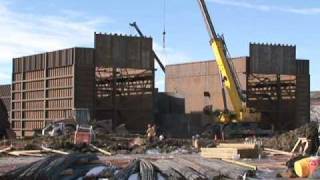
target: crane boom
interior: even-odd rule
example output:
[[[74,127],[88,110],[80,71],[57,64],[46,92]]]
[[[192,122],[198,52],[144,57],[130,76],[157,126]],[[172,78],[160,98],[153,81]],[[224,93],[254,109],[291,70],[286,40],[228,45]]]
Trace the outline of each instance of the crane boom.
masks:
[[[164,73],[165,73],[165,67],[160,60],[156,53],[153,51],[154,58],[155,58],[158,64]],[[135,28],[140,37],[144,37],[143,33],[141,31],[136,23],[137,22],[132,22],[134,23],[130,23],[129,25]]]
[[[252,109],[246,108],[245,101],[242,97],[241,91],[237,82],[237,75],[227,57],[227,51],[226,46],[224,42],[224,39],[216,34],[214,27],[207,8],[204,0],[198,0],[199,5],[210,37],[210,44],[214,53],[218,67],[220,73],[222,78],[222,83],[224,87],[227,91],[231,101],[234,111],[236,115],[236,120],[241,122],[248,121],[257,121],[260,117],[258,113],[252,112]],[[220,117],[219,121],[223,123],[227,123],[232,120],[229,112],[223,112]]]

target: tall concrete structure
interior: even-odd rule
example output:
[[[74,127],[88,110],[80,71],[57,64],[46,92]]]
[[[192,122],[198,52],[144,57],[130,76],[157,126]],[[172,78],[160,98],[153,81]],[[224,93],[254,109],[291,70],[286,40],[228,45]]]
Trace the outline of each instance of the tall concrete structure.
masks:
[[[255,108],[262,113],[262,119],[265,123],[275,125],[276,129],[292,129],[310,121],[310,87],[309,60],[296,60],[296,47],[294,46],[259,44],[250,44],[250,56],[245,57],[233,58],[232,61],[240,82],[242,91],[246,94],[247,106]],[[186,113],[202,112],[204,107],[212,105],[214,109],[223,109],[223,102],[221,86],[219,74],[215,61],[203,61],[201,62],[196,62],[172,65],[166,66],[166,82],[165,86],[166,92],[172,92],[180,94],[185,100],[185,107]],[[232,109],[229,98],[227,99],[228,107]],[[205,92],[208,95],[204,96]]]

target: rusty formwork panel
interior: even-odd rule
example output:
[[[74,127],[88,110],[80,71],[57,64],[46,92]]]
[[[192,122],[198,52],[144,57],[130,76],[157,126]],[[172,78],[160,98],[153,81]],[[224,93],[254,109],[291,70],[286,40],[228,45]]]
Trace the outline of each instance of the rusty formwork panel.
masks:
[[[89,108],[93,108],[93,99],[88,100],[87,95],[88,92],[93,92],[94,82],[93,49],[85,48],[71,48],[62,50],[34,55],[13,59],[13,67],[11,101],[12,112],[11,113],[11,126],[18,136],[29,136],[33,135],[35,130],[41,129],[52,121],[63,118],[69,117],[73,108],[81,107],[85,106]],[[86,76],[92,77],[92,81],[84,81],[80,79]],[[81,87],[81,91],[76,87]],[[84,72],[83,69],[88,69]]]
[[[309,61],[307,60],[300,60],[298,61],[297,62],[297,72],[296,79],[297,83],[296,92],[296,114],[297,124],[301,125],[305,122],[310,120],[310,84],[309,65]]]
[[[247,100],[248,106],[255,107],[258,111],[263,112],[263,117],[265,121],[271,122],[275,125],[277,129],[283,128],[284,129],[292,129],[310,121],[310,87],[309,64],[309,60],[296,60],[295,75],[267,74],[249,74],[247,82]]]
[[[251,73],[266,74],[280,74],[295,75],[296,73],[296,47],[294,46],[283,45],[261,44],[250,43],[249,47],[250,59],[250,68],[249,72]]]
[[[140,132],[144,130],[147,124],[153,121],[154,82],[154,63],[152,53],[152,38],[145,38],[124,36],[101,34],[95,34],[95,55],[96,69],[95,73],[96,81],[96,107],[95,116],[97,120],[112,119],[114,127],[120,124],[125,123],[128,130]]]
[[[95,33],[95,51],[96,49],[95,56],[96,66],[101,67],[131,68],[153,70],[154,66],[152,48],[152,38],[144,38],[132,36],[125,36],[114,34],[103,34]]]
[[[212,105],[216,109],[223,109],[223,102],[219,73],[215,61],[202,61],[204,62],[184,63],[186,64],[171,65],[167,66],[166,73],[166,79],[165,88],[166,92],[170,92],[177,93],[185,97],[185,107],[186,113],[197,112],[202,112],[204,107]],[[233,63],[239,78],[242,89],[246,90],[246,65],[247,57],[241,57],[239,58],[234,58]],[[229,96],[227,96],[228,107],[232,109],[230,102]],[[205,91],[210,93],[210,97],[205,97],[204,94]]]
[[[296,75],[305,75],[309,76],[309,60],[299,59],[297,59],[296,64]]]
[[[4,104],[7,111],[10,112],[11,108],[11,85],[9,84],[5,84],[7,85],[0,85],[0,98]]]

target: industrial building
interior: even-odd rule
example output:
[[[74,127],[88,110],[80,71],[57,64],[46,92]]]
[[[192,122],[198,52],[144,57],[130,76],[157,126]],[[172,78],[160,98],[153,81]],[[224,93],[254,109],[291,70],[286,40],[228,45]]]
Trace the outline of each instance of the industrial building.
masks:
[[[112,125],[115,126],[124,123],[129,130],[134,131],[143,130],[147,123],[153,120],[154,71],[154,66],[152,50],[152,39],[118,35],[96,34],[95,32],[94,48],[72,48],[50,52],[16,58],[13,59],[13,67],[11,97],[11,126],[18,136],[32,136],[36,130],[42,129],[49,123],[53,121],[69,117],[74,109],[83,108],[89,109],[92,119],[101,120],[112,120]]]
[[[310,121],[310,87],[309,60],[296,59],[296,47],[292,46],[263,44],[250,44],[250,48],[249,56],[234,58],[232,60],[235,71],[237,73],[241,87],[246,98],[247,106],[255,108],[257,111],[262,112],[262,121],[268,124],[272,124],[278,130],[284,130],[296,128],[305,123]],[[185,98],[185,114],[202,114],[204,108],[212,106],[215,109],[223,109],[223,101],[220,76],[216,62],[212,61],[203,61],[180,64],[170,65],[166,67],[165,91],[175,93]],[[233,109],[227,95],[228,108]],[[205,116],[203,115],[197,118],[200,122]],[[206,121],[201,124],[205,125]]]

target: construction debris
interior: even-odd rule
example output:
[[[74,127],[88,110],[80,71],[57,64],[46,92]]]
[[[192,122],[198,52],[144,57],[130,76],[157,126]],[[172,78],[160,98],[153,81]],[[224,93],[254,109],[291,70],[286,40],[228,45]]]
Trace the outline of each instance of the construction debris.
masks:
[[[16,179],[63,179],[92,178],[106,178],[124,180],[139,177],[146,180],[161,179],[217,179],[222,177],[234,179],[239,179],[245,177],[255,177],[255,170],[232,163],[216,160],[210,160],[204,159],[198,156],[194,157],[166,159],[155,159],[151,160],[147,159],[136,159],[130,162],[123,168],[111,164],[107,165],[100,160],[96,155],[84,154],[76,154],[62,155],[54,155],[21,167],[7,173],[0,177],[9,179],[14,177]]]
[[[310,140],[310,148],[308,152],[305,153],[310,154],[314,154],[317,150],[319,145],[318,130],[318,124],[313,122],[306,124],[297,129],[290,131],[274,137],[270,139],[265,139],[263,143],[265,147],[291,152],[299,138],[300,137],[305,137]]]
[[[114,131],[115,131],[116,134],[124,136],[129,134],[129,133],[127,129],[125,124],[120,124],[120,125],[116,127]]]

